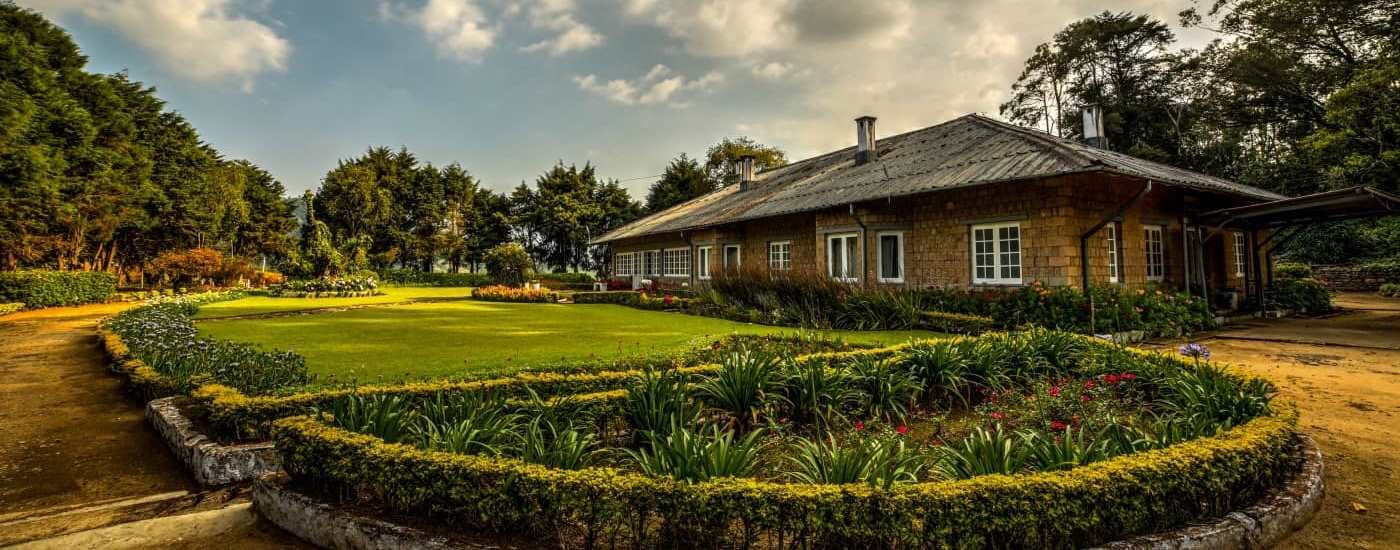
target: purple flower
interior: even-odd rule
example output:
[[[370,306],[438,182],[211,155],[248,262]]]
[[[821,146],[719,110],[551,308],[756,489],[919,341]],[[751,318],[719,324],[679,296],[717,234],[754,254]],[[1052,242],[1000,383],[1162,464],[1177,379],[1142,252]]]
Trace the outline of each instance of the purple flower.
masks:
[[[1180,346],[1178,350],[1181,355],[1194,358],[1198,360],[1211,358],[1211,354],[1208,348],[1202,344],[1192,342]]]

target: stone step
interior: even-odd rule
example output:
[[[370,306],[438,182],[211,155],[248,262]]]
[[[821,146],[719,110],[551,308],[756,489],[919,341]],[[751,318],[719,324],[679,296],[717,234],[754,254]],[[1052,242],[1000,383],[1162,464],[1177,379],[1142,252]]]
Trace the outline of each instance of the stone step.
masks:
[[[0,517],[0,547],[4,547],[89,530],[161,517],[222,508],[232,502],[248,500],[246,488],[231,487],[207,492],[176,491],[123,499],[115,499],[29,511],[8,513]]]

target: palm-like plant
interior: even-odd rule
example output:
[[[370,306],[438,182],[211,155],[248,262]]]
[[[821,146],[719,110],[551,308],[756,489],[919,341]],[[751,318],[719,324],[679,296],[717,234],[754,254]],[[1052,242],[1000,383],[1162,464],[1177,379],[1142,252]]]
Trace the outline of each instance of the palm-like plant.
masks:
[[[998,474],[1013,474],[1025,469],[1027,453],[1017,437],[1004,433],[999,423],[991,431],[978,427],[966,438],[957,444],[941,448],[937,469],[946,477],[952,479],[965,479],[981,475]]]
[[[1161,382],[1163,394],[1160,404],[1163,410],[1180,417],[1207,419],[1226,428],[1237,425],[1268,412],[1270,399],[1275,390],[1269,382],[1256,378],[1242,380],[1221,367],[1207,362],[1190,368],[1181,369]]]
[[[917,481],[919,475],[926,463],[923,457],[907,448],[901,438],[888,439],[871,437],[862,439],[854,445],[840,445],[831,436],[823,441],[800,440],[789,459],[795,467],[789,476],[796,481],[813,484],[841,484],[862,482],[887,489],[898,483]]]
[[[699,409],[691,399],[689,387],[682,377],[672,372],[663,373],[647,368],[636,382],[627,387],[624,408],[625,413],[634,430],[634,440],[642,442],[647,434],[667,435],[674,426],[688,427],[694,424],[699,415]]]
[[[495,455],[507,454],[517,448],[521,440],[519,415],[508,412],[504,397],[497,394],[451,394],[439,393],[422,405],[423,414],[415,425],[415,435],[422,447],[457,453]]]
[[[777,386],[782,363],[780,357],[773,353],[741,347],[738,351],[728,354],[722,359],[719,372],[696,385],[695,391],[698,398],[708,405],[725,412],[730,418],[730,422],[741,432],[745,432],[757,422],[759,414],[765,408],[767,395]]]
[[[1029,463],[1037,470],[1046,471],[1068,469],[1109,458],[1110,454],[1106,442],[1087,439],[1082,428],[1075,430],[1066,430],[1057,438],[1038,432],[1028,431],[1022,434],[1027,451]]]
[[[860,400],[860,394],[854,386],[854,380],[847,370],[830,368],[817,361],[789,362],[783,374],[782,392],[791,417],[798,422],[812,425],[818,432],[825,432],[843,418],[842,410]]]
[[[560,426],[553,420],[545,416],[537,416],[529,422],[524,431],[520,455],[523,460],[553,468],[568,469],[577,469],[587,466],[597,452],[595,448],[597,441],[593,434],[581,432],[572,425]]]
[[[950,405],[955,400],[964,405],[969,404],[971,389],[978,382],[975,375],[971,372],[967,358],[962,354],[958,345],[947,340],[912,344],[903,360],[903,367],[920,380],[926,397],[935,401],[943,401]]]
[[[402,396],[377,395],[367,396],[355,393],[351,393],[332,402],[329,410],[321,413],[329,412],[331,424],[345,429],[378,437],[389,443],[398,443],[409,439],[419,419],[418,413],[410,408],[408,400]]]
[[[908,416],[910,406],[921,390],[918,381],[898,363],[888,358],[881,358],[870,355],[858,355],[847,364],[857,386],[863,394],[865,411],[873,417],[903,420]]]
[[[648,435],[649,445],[639,450],[623,449],[640,471],[649,475],[667,477],[686,482],[700,482],[723,477],[743,477],[751,474],[756,469],[762,429],[754,430],[742,438],[736,440],[733,432],[712,425],[709,430],[694,431],[682,426],[675,426],[665,436],[653,432]]]

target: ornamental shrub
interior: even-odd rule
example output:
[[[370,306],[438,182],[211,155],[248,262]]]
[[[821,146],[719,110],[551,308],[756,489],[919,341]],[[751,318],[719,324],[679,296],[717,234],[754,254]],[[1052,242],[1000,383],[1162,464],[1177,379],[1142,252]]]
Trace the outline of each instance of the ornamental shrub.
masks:
[[[1324,313],[1332,310],[1332,295],[1330,289],[1315,279],[1279,279],[1272,282],[1265,294],[1265,303],[1267,308],[1288,309],[1311,314]]]
[[[473,273],[427,272],[405,269],[387,269],[378,271],[379,280],[387,284],[404,285],[420,285],[442,287],[479,287],[493,284],[491,277],[485,273]]]
[[[30,308],[38,308],[81,304],[105,301],[116,293],[116,278],[112,273],[88,271],[68,271],[22,270],[23,271],[0,272],[0,302],[19,302]]]
[[[939,311],[922,311],[920,315],[920,326],[931,330],[955,334],[965,334],[974,335],[995,329],[995,322],[992,318],[980,315],[952,313]]]
[[[486,253],[484,260],[488,272],[497,283],[509,286],[520,286],[529,280],[534,274],[533,263],[527,251],[520,245],[512,242],[499,245],[493,248]]]
[[[194,248],[185,250],[170,250],[163,252],[149,262],[148,267],[153,274],[168,281],[171,286],[196,286],[208,283],[219,274],[225,261],[222,253],[212,248]]]
[[[14,303],[0,303],[0,315],[6,315],[20,311],[24,308],[25,304],[16,302]]]
[[[1275,279],[1306,279],[1314,277],[1312,269],[1308,264],[1297,262],[1279,262],[1274,267]]]
[[[1383,297],[1395,298],[1400,297],[1400,283],[1387,283],[1381,285],[1378,290],[1378,294]]]

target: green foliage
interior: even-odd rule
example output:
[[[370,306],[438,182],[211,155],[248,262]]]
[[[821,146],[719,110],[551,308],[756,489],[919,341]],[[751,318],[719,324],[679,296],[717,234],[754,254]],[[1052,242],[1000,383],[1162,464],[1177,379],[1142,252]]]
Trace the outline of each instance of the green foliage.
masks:
[[[1024,444],[1027,448],[1027,461],[1036,471],[1047,471],[1064,470],[1104,460],[1113,455],[1107,441],[1093,441],[1085,436],[1083,427],[1072,430],[1066,430],[1057,436],[1050,436],[1040,432],[1030,431],[1023,434]]]
[[[861,409],[872,418],[902,421],[908,416],[915,397],[923,391],[919,381],[896,360],[867,354],[859,354],[844,365],[850,370],[854,385],[860,390],[862,398]]]
[[[1400,298],[1400,283],[1387,283],[1379,286],[1378,293],[1381,297]]]
[[[694,424],[701,410],[692,400],[691,391],[683,376],[674,372],[661,372],[646,368],[635,382],[626,388],[624,410],[627,418],[636,433],[643,437],[653,435],[664,436],[677,426],[689,426]]]
[[[1004,432],[999,424],[987,431],[981,427],[975,428],[972,434],[960,442],[940,448],[940,457],[935,466],[941,474],[950,479],[967,479],[978,476],[997,474],[1013,474],[1021,472],[1028,464],[1027,447],[1020,445],[1016,436]]]
[[[548,418],[544,416],[539,416],[530,421],[524,432],[521,451],[521,458],[526,461],[548,467],[567,470],[575,470],[588,466],[596,454],[597,439],[593,434],[583,432],[572,426],[560,427],[561,421]]]
[[[786,361],[780,389],[785,409],[794,422],[811,426],[819,433],[827,433],[837,424],[845,418],[843,411],[859,403],[863,396],[856,387],[856,381],[849,369],[831,368],[821,361]]]
[[[1226,427],[1235,426],[1268,412],[1271,398],[1275,390],[1271,383],[1259,378],[1242,379],[1218,366],[1207,363],[1202,363],[1165,378],[1161,383],[1163,387],[1162,407],[1176,418],[1199,419]]]
[[[510,287],[502,285],[492,285],[473,289],[472,298],[477,300],[499,302],[528,303],[548,303],[557,301],[557,294],[547,289],[537,289],[518,287]]]
[[[20,302],[31,308],[38,308],[80,304],[105,301],[116,293],[116,279],[110,272],[72,271],[24,271],[0,272],[0,302]]]
[[[647,432],[648,446],[638,450],[625,449],[626,453],[641,472],[652,476],[667,477],[684,482],[701,482],[728,477],[744,477],[753,472],[756,466],[762,430],[755,430],[737,439],[732,431],[722,430],[717,426],[711,426],[709,430],[693,431],[685,426],[675,425],[667,433]]]
[[[720,187],[738,183],[739,177],[734,165],[743,157],[748,156],[754,157],[755,172],[759,172],[783,166],[787,163],[785,153],[778,148],[761,144],[748,137],[741,136],[732,138],[727,137],[707,149],[704,167],[709,179]]]
[[[378,395],[368,396],[352,394],[333,401],[329,409],[329,423],[340,428],[377,437],[388,443],[404,442],[415,436],[416,425],[420,419],[417,411],[409,406],[409,402],[404,396],[390,395]]]
[[[778,383],[783,361],[776,355],[764,351],[741,348],[722,357],[719,370],[714,375],[699,382],[695,387],[695,396],[706,405],[723,411],[740,431],[746,431],[758,422],[760,413],[765,408],[766,400]]]
[[[1279,262],[1273,267],[1273,272],[1276,279],[1310,279],[1314,276],[1311,266],[1307,264],[1299,262]]]
[[[487,286],[494,283],[491,277],[484,273],[475,273],[425,272],[416,270],[398,269],[384,269],[376,272],[380,280],[386,284],[403,285],[421,285],[439,287],[476,287]]]
[[[462,454],[502,455],[515,452],[522,440],[520,415],[506,412],[506,402],[503,394],[488,392],[469,393],[438,393],[421,406],[422,413],[414,429],[416,441],[420,447]]]
[[[995,329],[996,325],[994,320],[987,316],[936,311],[924,311],[919,313],[921,326],[931,330],[954,334],[964,334],[975,335]]]
[[[520,286],[533,277],[534,271],[533,262],[524,248],[517,243],[506,243],[497,246],[489,251],[485,257],[486,268],[492,279],[502,285],[513,286]]]
[[[1312,279],[1277,279],[1266,289],[1265,298],[1266,307],[1293,310],[1305,313],[1324,313],[1332,310],[1332,295],[1330,290],[1320,282]]]
[[[904,356],[902,368],[920,380],[925,398],[936,404],[951,405],[955,403],[965,405],[970,404],[972,389],[982,383],[971,370],[968,359],[963,352],[963,346],[955,342],[946,340],[913,342]]]
[[[794,481],[811,484],[841,484],[864,483],[887,490],[897,483],[911,483],[917,481],[927,462],[925,458],[907,447],[903,438],[859,437],[853,442],[840,445],[832,436],[824,440],[815,441],[804,439],[798,441],[789,459],[794,467],[789,475]]]
[[[697,161],[682,153],[668,164],[660,178],[650,188],[645,203],[647,213],[658,212],[711,192],[716,188],[716,183]]]
[[[25,303],[13,302],[15,303],[0,303],[0,316],[6,315],[17,312],[25,308]]]

